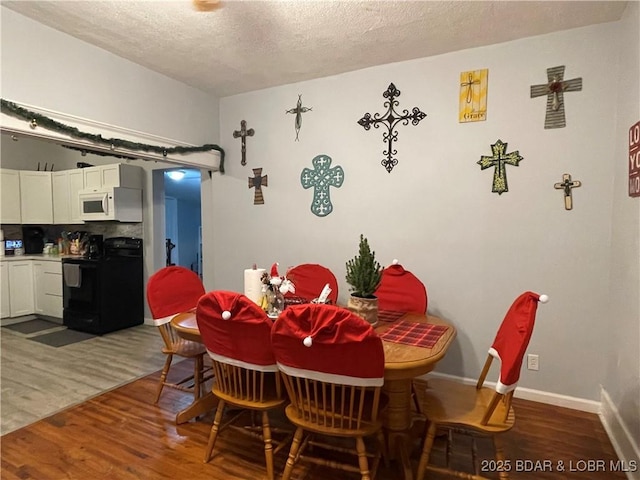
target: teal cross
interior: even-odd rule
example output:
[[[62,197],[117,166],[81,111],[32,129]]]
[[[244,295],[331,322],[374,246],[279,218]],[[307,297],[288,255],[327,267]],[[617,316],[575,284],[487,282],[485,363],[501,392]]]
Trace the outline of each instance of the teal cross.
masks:
[[[329,190],[330,186],[339,187],[342,185],[344,178],[344,172],[341,166],[330,168],[332,158],[326,155],[318,155],[311,161],[315,169],[304,168],[301,174],[301,181],[303,188],[307,189],[314,186],[314,194],[311,206],[311,211],[316,215],[322,217],[329,215],[333,210],[333,206],[330,199]]]
[[[496,143],[491,145],[493,156],[481,156],[481,159],[476,163],[481,166],[481,170],[492,167],[495,167],[493,179],[493,186],[492,191],[500,195],[508,190],[506,171],[505,164],[518,166],[523,157],[520,156],[518,151],[506,154],[507,144],[498,139]]]

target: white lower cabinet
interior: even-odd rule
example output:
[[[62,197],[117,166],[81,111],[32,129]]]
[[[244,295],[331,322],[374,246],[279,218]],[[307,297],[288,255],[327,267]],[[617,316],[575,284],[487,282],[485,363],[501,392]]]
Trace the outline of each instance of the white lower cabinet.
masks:
[[[0,317],[5,318],[10,317],[10,302],[9,279],[9,271],[8,264],[4,262],[0,262],[0,290],[1,294],[0,303]]]
[[[62,318],[63,308],[62,285],[62,266],[60,261],[33,261],[34,297],[34,313],[60,318]]]
[[[34,313],[34,300],[33,261],[27,260],[25,261],[15,261],[7,262],[9,270],[9,292],[10,314],[11,317],[26,315]]]

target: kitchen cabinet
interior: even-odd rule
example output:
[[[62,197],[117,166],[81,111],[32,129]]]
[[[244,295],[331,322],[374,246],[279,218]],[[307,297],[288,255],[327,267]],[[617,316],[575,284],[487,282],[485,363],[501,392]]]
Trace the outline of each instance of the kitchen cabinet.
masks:
[[[33,263],[30,259],[23,261],[16,261],[8,262],[9,274],[9,293],[10,315],[12,317],[26,315],[34,313],[34,294],[33,271]]]
[[[52,172],[30,171],[19,171],[20,181],[20,196],[22,224],[53,224],[53,211]]]
[[[0,291],[1,295],[0,302],[0,317],[5,318],[10,317],[10,302],[9,279],[9,270],[8,265],[4,262],[0,262]]]
[[[33,261],[33,268],[34,300],[34,313],[55,317],[62,318],[63,314],[63,289],[62,266],[61,261]]]
[[[20,186],[20,181],[19,170],[0,169],[0,224],[22,224],[21,209]]]
[[[103,165],[83,168],[84,176],[84,188],[88,189],[95,188],[122,187],[138,189],[143,189],[143,169],[138,166],[118,163],[118,164]]]
[[[84,174],[81,168],[74,170],[67,170],[52,173],[53,222],[55,224],[80,224],[84,223],[80,218],[80,207],[78,194],[80,190],[84,190]]]

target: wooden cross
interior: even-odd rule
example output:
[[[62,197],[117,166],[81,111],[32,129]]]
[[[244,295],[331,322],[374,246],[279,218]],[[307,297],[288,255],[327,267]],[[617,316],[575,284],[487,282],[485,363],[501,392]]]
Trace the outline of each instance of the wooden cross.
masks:
[[[562,128],[566,126],[563,93],[582,90],[582,78],[576,78],[564,81],[563,79],[565,66],[557,66],[559,67],[547,68],[548,83],[540,85],[532,85],[530,88],[530,94],[531,98],[547,95],[547,105],[545,121],[545,129]]]
[[[247,130],[246,125],[246,121],[241,119],[241,130],[233,132],[233,138],[241,138],[241,165],[246,165],[246,136],[253,136],[255,132],[253,128]]]
[[[519,166],[519,162],[523,160],[518,151],[506,154],[507,147],[507,143],[503,143],[500,139],[495,144],[491,145],[493,156],[481,156],[481,160],[476,163],[481,166],[481,170],[491,167],[495,167],[493,179],[493,183],[492,192],[500,194],[508,191],[508,188],[505,165]]]
[[[580,181],[572,181],[570,174],[563,174],[563,182],[554,184],[555,189],[564,189],[565,210],[572,210],[572,189],[582,186]]]
[[[315,215],[322,217],[329,215],[333,211],[333,206],[330,199],[330,186],[340,187],[344,180],[344,170],[339,166],[330,169],[332,158],[326,155],[318,155],[311,161],[315,169],[304,168],[301,174],[301,181],[303,188],[307,189],[314,186],[314,192],[311,210]]]
[[[254,177],[248,177],[248,188],[255,188],[254,195],[254,205],[264,204],[264,200],[262,192],[262,186],[268,186],[268,175],[261,176],[262,168],[254,168],[253,171]]]
[[[302,105],[301,94],[299,96],[296,107],[292,109],[286,110],[286,113],[296,114],[295,121],[295,125],[296,137],[295,141],[299,141],[298,135],[301,128],[302,120],[302,113],[305,113],[309,111],[312,111],[312,107],[303,107]]]

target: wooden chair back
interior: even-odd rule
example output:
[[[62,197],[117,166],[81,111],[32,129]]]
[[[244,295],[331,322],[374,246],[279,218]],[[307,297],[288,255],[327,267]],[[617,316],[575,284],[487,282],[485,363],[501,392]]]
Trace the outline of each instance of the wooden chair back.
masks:
[[[426,313],[428,305],[428,297],[426,288],[422,281],[409,271],[404,269],[401,265],[394,260],[395,263],[383,269],[380,283],[374,294],[378,299],[378,306],[380,310],[384,310],[421,313]]]
[[[332,304],[336,304],[338,297],[338,283],[334,274],[327,268],[318,264],[300,264],[288,270],[287,277],[295,285],[296,293],[289,293],[285,294],[285,298],[293,296],[303,298],[310,301],[318,297],[327,283],[332,290],[328,298]]]

